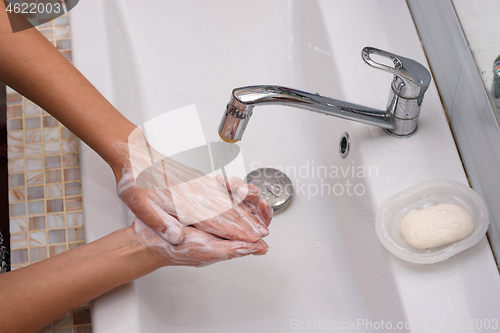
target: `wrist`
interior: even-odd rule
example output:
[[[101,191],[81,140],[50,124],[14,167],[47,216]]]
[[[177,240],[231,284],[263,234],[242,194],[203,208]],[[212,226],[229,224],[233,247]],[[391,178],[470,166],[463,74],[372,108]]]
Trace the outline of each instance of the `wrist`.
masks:
[[[135,232],[132,225],[128,227],[118,230],[104,237],[77,249],[73,250],[73,255],[78,256],[77,252],[82,251],[81,260],[87,263],[102,272],[107,271],[113,276],[106,275],[111,288],[131,281],[146,275],[162,266],[159,259],[156,255],[139,237]]]
[[[165,266],[165,258],[155,249],[147,245],[141,237],[141,236],[136,233],[134,229],[134,225],[120,230],[124,234],[120,236],[126,243],[125,247],[120,247],[119,250],[120,256],[130,264],[129,267],[131,267],[138,276],[132,278],[135,279],[145,275],[161,267]]]
[[[108,154],[104,158],[112,170],[115,176],[117,182],[119,182],[123,175],[123,171],[138,171],[139,173],[150,165],[150,149],[148,144],[140,127],[133,125],[128,127],[122,132],[127,134],[121,137],[111,140],[110,148]]]

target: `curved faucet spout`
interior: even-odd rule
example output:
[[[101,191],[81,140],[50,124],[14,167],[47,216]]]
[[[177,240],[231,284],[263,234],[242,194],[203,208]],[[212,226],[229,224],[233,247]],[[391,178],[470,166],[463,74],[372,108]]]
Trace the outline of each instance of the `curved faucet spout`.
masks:
[[[338,117],[388,129],[393,129],[394,126],[391,115],[385,111],[375,109],[322,96],[288,88],[279,86],[266,86],[251,86],[234,89],[219,128],[219,134],[224,141],[231,142],[236,142],[241,140],[249,120],[252,114],[254,107],[260,105],[283,105],[307,110],[319,113]]]
[[[370,47],[365,47],[362,51],[362,58],[369,66],[389,72],[394,75],[386,111],[383,111],[322,96],[279,86],[251,86],[234,89],[219,127],[219,134],[222,139],[228,142],[235,142],[241,140],[252,113],[254,107],[258,105],[284,105],[338,117],[384,128],[391,135],[402,137],[411,135],[416,131],[423,97],[431,81],[430,73],[424,66],[414,60],[402,57],[385,51]],[[389,66],[375,61],[370,57],[373,54],[392,60],[394,67]]]

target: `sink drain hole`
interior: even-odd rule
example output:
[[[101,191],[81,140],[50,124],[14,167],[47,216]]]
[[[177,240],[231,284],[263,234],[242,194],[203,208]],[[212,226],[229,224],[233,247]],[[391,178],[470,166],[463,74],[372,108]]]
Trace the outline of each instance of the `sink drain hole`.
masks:
[[[348,156],[350,147],[350,138],[348,133],[346,132],[344,132],[340,138],[339,149],[340,156],[344,159]]]

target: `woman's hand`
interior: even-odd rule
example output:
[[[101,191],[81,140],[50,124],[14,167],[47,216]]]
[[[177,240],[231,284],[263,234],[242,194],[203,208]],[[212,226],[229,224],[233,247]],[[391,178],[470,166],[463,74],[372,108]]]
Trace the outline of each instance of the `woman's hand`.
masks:
[[[172,245],[163,239],[140,220],[136,220],[133,225],[116,231],[95,241],[19,269],[0,275],[0,332],[36,332],[65,313],[118,286],[136,279],[164,266],[184,265],[189,266],[205,266],[217,262],[251,254],[260,255],[267,253],[268,246],[263,240],[253,243],[224,240],[190,226],[183,227],[184,238],[180,244]]]
[[[117,147],[122,156],[128,156],[124,166],[117,175],[117,194],[138,218],[171,244],[180,244],[183,238],[183,226],[189,225],[222,238],[253,243],[257,242],[269,233],[268,226],[271,220],[273,212],[267,201],[259,198],[259,189],[253,185],[245,185],[240,178],[229,178],[226,183],[223,176],[218,174],[217,179],[179,163],[158,153],[148,145],[140,131],[136,131],[130,135],[127,147]]]
[[[171,244],[163,239],[155,232],[140,220],[135,220],[133,226],[134,230],[142,244],[155,251],[161,266],[192,266],[197,267],[206,266],[218,262],[244,256],[251,254],[258,255],[266,254],[269,246],[262,239],[254,243],[226,240],[200,230],[190,226],[186,226],[182,228],[184,237],[180,244],[175,245]]]
[[[117,190],[119,196],[135,215],[171,244],[180,244],[183,238],[183,226],[190,225],[204,231],[226,239],[255,243],[269,234],[268,226],[272,218],[273,212],[267,201],[259,198],[260,192],[254,185],[244,185],[240,178],[229,178],[229,184],[225,184],[223,176],[219,175],[216,180],[207,175],[192,179],[186,178],[179,178],[179,175],[173,175],[172,169],[165,171],[169,168],[164,165],[149,169],[136,180],[129,174],[125,174],[118,183]],[[186,167],[178,166],[184,174],[190,170]]]

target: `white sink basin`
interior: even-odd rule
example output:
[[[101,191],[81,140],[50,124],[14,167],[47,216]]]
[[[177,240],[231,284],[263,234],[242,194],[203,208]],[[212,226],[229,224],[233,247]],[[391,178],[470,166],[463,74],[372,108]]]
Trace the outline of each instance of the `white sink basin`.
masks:
[[[256,108],[240,146],[248,170],[266,166],[281,168],[292,179],[296,193],[289,207],[273,219],[267,241],[271,248],[266,256],[243,258],[203,268],[168,267],[107,293],[92,303],[92,332],[285,332],[308,328],[363,332],[382,331],[391,327],[398,332],[455,332],[471,320],[500,319],[500,279],[486,237],[477,245],[443,262],[431,265],[410,264],[391,255],[376,237],[374,223],[377,210],[388,197],[425,180],[439,178],[467,181],[435,87],[433,82],[425,96],[417,133],[410,138],[400,139],[389,136],[381,129],[291,108],[268,106]],[[233,87],[258,84],[275,84],[313,92],[384,110],[392,76],[365,65],[360,56],[363,46],[374,46],[418,61],[429,68],[405,1],[352,1],[142,1],[86,0],[71,12],[74,63],[123,114],[139,125],[163,113],[195,103],[207,141],[218,141],[217,128]],[[82,144],[81,157],[86,236],[90,242],[128,224],[126,208],[116,197],[112,172],[92,150]],[[345,160],[338,155],[339,139],[345,131],[351,136],[351,151]]]

